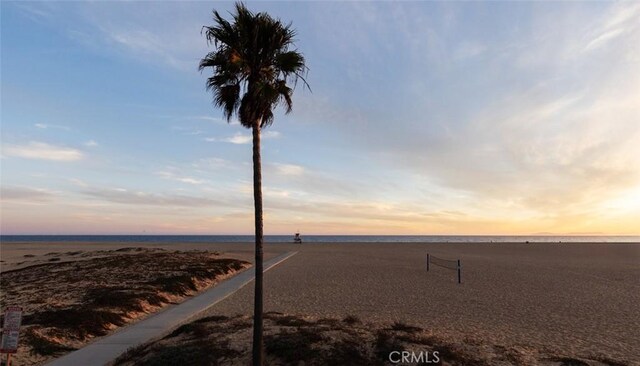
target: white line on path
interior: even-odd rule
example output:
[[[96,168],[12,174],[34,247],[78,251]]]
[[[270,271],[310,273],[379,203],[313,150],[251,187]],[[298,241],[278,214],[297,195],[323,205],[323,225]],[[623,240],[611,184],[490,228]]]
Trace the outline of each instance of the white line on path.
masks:
[[[184,302],[153,315],[146,319],[123,328],[112,335],[103,338],[80,349],[55,360],[46,365],[51,366],[79,366],[104,365],[112,361],[128,349],[144,343],[155,338],[161,337],[180,325],[194,318],[200,313],[229,296],[253,280],[255,276],[255,271],[253,267],[228,279],[199,295],[189,299]],[[288,252],[264,262],[264,272],[274,267],[297,253],[298,252]]]

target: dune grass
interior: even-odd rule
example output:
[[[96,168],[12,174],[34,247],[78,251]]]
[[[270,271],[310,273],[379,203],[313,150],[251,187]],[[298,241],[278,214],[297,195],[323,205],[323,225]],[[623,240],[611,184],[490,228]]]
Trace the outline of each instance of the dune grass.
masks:
[[[604,360],[596,356],[584,357],[550,354],[526,347],[517,347],[487,344],[480,339],[466,338],[462,340],[440,336],[431,331],[400,322],[390,324],[370,323],[353,316],[347,316],[342,319],[324,318],[314,318],[271,312],[265,314],[265,346],[266,364],[274,365],[390,365],[389,356],[393,351],[424,352],[438,352],[440,360],[449,365],[522,365],[537,364],[559,366],[595,365],[600,364],[616,366],[625,365],[625,361]],[[250,364],[251,350],[251,317],[238,315],[234,317],[220,316],[209,316],[184,325],[160,340],[131,349],[116,360],[114,365],[129,366],[138,364],[161,366],[176,365],[206,365]]]
[[[103,336],[115,329],[158,309],[167,304],[177,302],[213,284],[222,278],[248,267],[249,263],[233,259],[221,258],[214,253],[200,251],[186,252],[138,248],[123,248],[117,250],[100,252],[93,258],[90,253],[72,252],[67,255],[88,259],[57,261],[53,263],[44,263],[10,271],[0,274],[0,285],[3,290],[0,296],[0,307],[12,303],[21,303],[24,309],[23,321],[24,335],[21,341],[22,354],[27,353],[40,357],[55,357],[78,348],[93,338]],[[48,253],[44,257],[56,260],[58,253]]]

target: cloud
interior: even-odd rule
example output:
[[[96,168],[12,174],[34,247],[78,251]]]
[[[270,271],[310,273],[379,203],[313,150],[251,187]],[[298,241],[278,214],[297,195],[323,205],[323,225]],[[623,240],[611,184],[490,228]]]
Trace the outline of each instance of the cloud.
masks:
[[[99,145],[96,141],[93,140],[89,140],[85,142],[84,145],[88,147],[95,147]]]
[[[111,39],[128,47],[146,52],[157,52],[157,50],[162,49],[163,44],[159,38],[154,34],[148,31],[144,30],[114,31],[109,34]]]
[[[163,116],[163,118],[170,118],[174,120],[180,121],[181,125],[176,125],[171,127],[172,130],[181,132],[183,135],[192,136],[201,135],[205,133],[202,129],[202,127],[199,123],[196,125],[191,121],[203,121],[216,124],[227,124],[227,120],[222,118],[203,115],[204,116]],[[229,142],[234,138],[220,139],[209,137],[203,140],[210,142],[217,141],[224,141]],[[232,125],[239,125],[238,120],[234,118],[228,124]],[[184,122],[187,120],[191,122]]]
[[[76,149],[52,145],[45,143],[33,141],[25,145],[6,145],[3,149],[3,155],[31,159],[35,159],[57,161],[65,161],[65,162],[81,160],[84,156],[82,152]]]
[[[51,20],[53,13],[51,8],[51,4],[44,3],[40,4],[32,4],[28,2],[17,2],[11,5],[16,6],[19,10],[33,21],[39,23],[45,23]]]
[[[278,131],[274,131],[268,130],[262,133],[262,137],[265,139],[274,139],[279,138],[283,135]]]
[[[184,183],[195,185],[200,185],[206,182],[205,180],[197,179],[192,177],[184,176],[180,176],[173,172],[167,171],[160,171],[155,173],[157,174],[157,175],[165,179],[167,179],[177,181]]]
[[[208,198],[182,195],[166,194],[155,194],[142,191],[131,191],[124,189],[103,189],[96,188],[83,191],[83,194],[109,202],[132,205],[162,206],[165,207],[189,207],[198,208],[215,206],[225,204],[219,201]]]
[[[178,120],[182,121],[187,120],[203,121],[212,123],[217,124],[223,124],[238,125],[240,124],[237,118],[233,117],[229,123],[225,118],[220,117],[216,117],[205,115],[163,115],[159,118],[166,118],[174,120]],[[174,129],[178,130],[185,129],[189,129],[181,126],[175,126]]]
[[[608,44],[619,38],[626,33],[636,31],[640,20],[640,5],[632,3],[621,3],[613,6],[606,16],[602,18],[601,22],[591,32],[593,38],[584,47],[583,52],[588,52],[603,47]]]
[[[161,60],[168,65],[183,70],[193,69],[195,63],[182,59],[177,55],[173,51],[160,34],[141,28],[115,28],[108,25],[102,25],[101,29],[108,42],[113,43],[120,46],[138,57],[147,59],[150,58]]]
[[[310,106],[299,102],[304,117],[318,124],[326,120],[336,122],[322,125],[334,136],[348,136],[342,141],[375,161],[377,180],[384,180],[388,170],[408,175],[416,192],[423,191],[425,196],[441,190],[437,204],[486,217],[494,213],[506,221],[515,218],[526,218],[533,222],[554,223],[568,216],[580,221],[593,216],[602,202],[640,185],[640,125],[637,120],[640,115],[640,48],[634,46],[640,41],[639,6],[622,3],[610,6],[610,11],[595,14],[583,14],[571,5],[549,16],[544,12],[531,13],[530,32],[513,32],[486,45],[493,57],[477,57],[469,69],[458,68],[452,60],[462,55],[480,54],[481,47],[440,47],[438,39],[447,39],[447,31],[439,29],[431,46],[408,44],[409,52],[422,50],[422,61],[407,60],[407,71],[422,63],[424,72],[412,73],[402,89],[410,91],[405,100],[392,100],[397,93],[387,95],[383,108],[376,108],[375,98],[354,112],[343,106],[340,100],[330,98],[315,100]],[[352,83],[351,93],[359,93],[358,83]],[[580,51],[592,41],[590,53]],[[607,44],[607,52],[594,52]],[[589,15],[593,21],[587,23],[582,15]]]
[[[172,126],[171,129],[172,130],[180,132],[183,135],[189,136],[193,136],[200,135],[204,133],[202,130],[189,127],[179,126]]]
[[[76,186],[83,187],[88,187],[88,184],[82,180],[75,178],[70,178],[67,180]]]
[[[339,201],[341,202],[314,199],[305,201],[301,201],[290,198],[288,194],[273,194],[267,198],[267,209],[272,210],[282,210],[296,212],[307,215],[316,215],[320,214],[326,217],[338,217],[342,219],[357,219],[363,221],[388,221],[409,222],[423,219],[423,210],[412,207],[402,207],[387,203],[383,203],[368,201]]]
[[[207,116],[194,116],[190,117],[186,117],[189,119],[201,120],[211,122],[217,123],[221,123],[225,122],[222,118]]]
[[[200,120],[214,123],[219,124],[224,124],[239,125],[239,121],[235,118],[232,118],[230,122],[227,122],[227,120],[223,118],[218,117],[214,117],[202,115],[203,116],[196,116],[186,117],[189,119]]]
[[[523,77],[534,77],[541,81],[546,77],[546,71],[557,77],[566,77],[572,74],[564,69],[567,65],[578,68],[589,65],[593,66],[622,61],[635,52],[633,44],[637,43],[640,20],[640,5],[632,2],[609,3],[604,9],[587,7],[583,8],[570,6],[560,11],[531,14],[532,34],[519,34],[519,38],[514,38],[508,46],[503,47],[503,51],[496,55],[522,68]],[[579,74],[584,80],[592,79],[596,74]],[[505,76],[512,72],[505,68]],[[607,55],[602,54],[606,49]],[[607,49],[612,46],[616,49]]]
[[[614,29],[604,32],[606,33],[601,34],[591,41],[585,46],[584,51],[587,52],[603,46],[603,45],[622,35],[625,30],[621,28]]]
[[[41,203],[50,201],[56,196],[51,192],[44,189],[38,189],[22,187],[2,187],[0,190],[0,199],[3,201],[15,201],[31,203]]]
[[[284,190],[296,193],[296,196],[306,198],[314,196],[327,197],[331,197],[335,198],[343,196],[351,199],[360,195],[365,194],[366,188],[370,188],[370,185],[366,185],[356,179],[347,180],[325,172],[315,171],[296,164],[278,163],[268,163],[264,163],[263,181],[272,189]],[[253,185],[247,184],[247,190],[251,190]]]
[[[299,176],[303,174],[304,173],[304,169],[302,166],[290,164],[273,164],[278,174],[280,174],[288,176]]]
[[[247,144],[251,142],[252,140],[252,136],[239,133],[238,133],[233,136],[228,138],[223,139],[220,141],[228,142],[234,144]]]
[[[489,106],[464,125],[458,126],[454,134],[432,135],[431,139],[413,131],[404,131],[376,149],[386,149],[392,161],[409,167],[421,175],[436,182],[441,186],[464,191],[485,202],[500,200],[506,208],[531,210],[546,215],[560,216],[564,214],[586,212],[596,205],[598,201],[609,199],[621,191],[640,184],[640,152],[636,142],[640,137],[640,127],[637,123],[640,107],[637,103],[640,98],[640,91],[616,82],[618,90],[605,87],[596,95],[581,93],[556,97],[545,88],[541,90],[532,89],[497,101],[494,106]]]
[[[535,5],[462,3],[348,3],[337,6],[318,2],[289,11],[290,6],[262,3],[259,7],[279,11],[300,30],[301,46],[310,63],[313,95],[296,96],[294,114],[280,118],[292,138],[273,151],[274,160],[295,152],[289,161],[276,164],[265,161],[265,197],[279,213],[340,228],[418,225],[425,221],[434,229],[468,225],[477,229],[499,223],[527,220],[542,231],[572,220],[602,222],[601,217],[610,211],[601,207],[632,202],[626,193],[640,186],[639,78],[640,4],[626,2],[591,4],[564,3]],[[146,64],[188,69],[191,75],[206,49],[198,32],[203,5],[120,3],[91,2],[68,6],[82,9],[86,19],[59,16],[69,26],[78,27],[77,40],[111,56],[124,56]],[[212,157],[195,163],[182,170],[163,169],[159,176],[199,187],[176,186],[210,192],[213,198],[227,199],[220,190],[233,191],[233,177],[209,169],[237,167],[249,176],[249,166]],[[188,202],[199,197],[122,190],[92,190],[104,200],[138,202],[159,211],[158,202]],[[200,115],[169,117],[194,128],[174,131],[206,137],[202,123],[224,123],[223,119],[208,116],[204,108]],[[245,129],[228,130],[205,140],[250,145],[251,133]],[[263,132],[265,139],[283,137],[269,128]],[[216,186],[203,184],[202,176],[215,180]],[[505,6],[509,11],[486,11]],[[250,198],[251,182],[244,197]],[[202,95],[203,106],[210,101]]]
[[[115,3],[86,2],[65,6],[66,13],[76,13],[78,20],[71,26],[65,25],[70,38],[90,48],[130,58],[142,63],[167,67],[181,71],[192,73],[197,70],[198,60],[208,52],[206,41],[200,33],[203,19],[195,10],[201,7],[160,3],[151,10],[146,3],[126,2]]]
[[[47,129],[52,128],[65,130],[70,131],[70,128],[66,126],[58,125],[47,124],[41,123],[37,123],[33,125],[36,126],[34,127],[41,129]]]
[[[307,232],[333,232],[341,234],[349,233],[354,234],[385,234],[394,233],[403,234],[412,233],[423,234],[427,233],[454,234],[483,232],[490,233],[491,227],[504,227],[505,223],[509,225],[518,225],[517,220],[494,219],[490,217],[470,215],[464,212],[449,210],[430,210],[418,204],[403,202],[392,202],[368,199],[362,200],[349,199],[343,200],[322,199],[318,197],[312,197],[302,200],[284,193],[265,195],[265,208],[270,226],[287,230],[293,225]]]
[[[227,168],[233,166],[232,162],[222,158],[213,157],[207,158],[200,159],[191,164],[195,169],[207,169],[205,170],[214,169]]]
[[[252,135],[250,134],[237,133],[232,136],[224,138],[208,137],[203,140],[210,142],[225,142],[235,144],[248,144],[252,142]],[[262,133],[262,139],[272,139],[279,138],[283,135],[277,131],[266,131]]]

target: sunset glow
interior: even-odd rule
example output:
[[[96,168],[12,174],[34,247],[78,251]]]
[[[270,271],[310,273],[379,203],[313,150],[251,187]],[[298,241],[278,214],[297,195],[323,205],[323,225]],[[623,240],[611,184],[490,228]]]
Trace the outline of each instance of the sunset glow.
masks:
[[[640,235],[640,4],[636,2],[485,2],[399,2],[255,2],[248,5],[296,24],[298,44],[308,60],[310,92],[298,86],[291,115],[279,110],[273,125],[263,131],[265,234],[393,234],[513,235],[546,234]],[[209,22],[212,3],[225,15],[233,3],[115,2],[2,2],[2,86],[1,234],[252,234],[253,228],[251,133],[236,123],[227,124],[204,89],[207,74],[197,72],[198,61],[209,49],[199,30]]]

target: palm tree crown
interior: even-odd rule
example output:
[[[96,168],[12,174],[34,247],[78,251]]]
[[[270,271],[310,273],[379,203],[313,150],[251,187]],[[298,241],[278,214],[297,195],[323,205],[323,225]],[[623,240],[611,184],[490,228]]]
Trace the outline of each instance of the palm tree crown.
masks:
[[[236,3],[233,22],[226,21],[216,10],[212,14],[216,25],[202,27],[208,42],[216,47],[215,51],[209,53],[200,61],[199,70],[212,67],[215,74],[207,79],[207,89],[213,92],[215,105],[222,108],[228,122],[235,113],[243,127],[251,128],[258,122],[262,128],[273,123],[273,108],[281,103],[289,114],[292,108],[292,88],[286,84],[290,81],[296,83],[299,78],[308,86],[303,77],[306,67],[303,55],[292,48],[295,34],[290,24],[287,25],[265,13],[253,13],[241,3]]]

